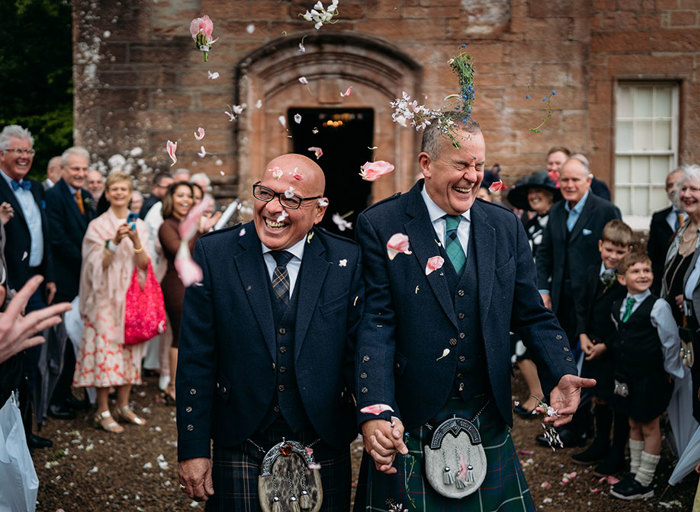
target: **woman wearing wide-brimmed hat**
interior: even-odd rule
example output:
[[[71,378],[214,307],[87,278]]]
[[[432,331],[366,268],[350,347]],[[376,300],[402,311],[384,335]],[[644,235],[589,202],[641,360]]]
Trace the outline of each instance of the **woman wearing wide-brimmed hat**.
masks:
[[[530,217],[524,215],[523,222],[534,257],[537,247],[541,243],[543,231],[547,224],[549,211],[553,203],[561,198],[561,194],[555,183],[548,175],[547,171],[540,171],[518,181],[507,195],[508,202],[514,207],[534,214]],[[535,407],[538,405],[535,397],[542,399],[544,395],[538,376],[536,367],[522,341],[518,340],[514,344],[514,358],[529,388],[529,397],[523,402],[515,406],[514,411],[523,418],[532,418]]]

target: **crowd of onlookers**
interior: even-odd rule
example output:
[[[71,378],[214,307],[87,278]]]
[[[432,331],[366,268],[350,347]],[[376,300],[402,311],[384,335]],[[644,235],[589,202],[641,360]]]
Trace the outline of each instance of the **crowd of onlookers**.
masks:
[[[177,267],[178,252],[193,248],[199,235],[211,230],[220,216],[210,205],[197,220],[197,235],[184,240],[179,227],[195,205],[211,194],[211,183],[205,174],[192,175],[184,169],[154,175],[152,192],[145,197],[133,188],[132,177],[117,170],[106,177],[91,168],[89,152],[74,146],[49,161],[46,180],[40,183],[26,178],[34,160],[33,139],[29,131],[13,124],[0,131],[0,255],[0,303],[5,309],[0,320],[0,407],[16,388],[29,447],[51,447],[51,441],[32,432],[34,410],[41,425],[47,415],[60,419],[76,418],[76,411],[96,403],[95,426],[114,433],[124,431],[120,423],[147,424],[129,405],[130,387],[141,382],[143,371],[157,373],[165,401],[174,404],[180,318],[185,290]],[[628,499],[648,497],[661,452],[662,416],[667,409],[676,411],[671,422],[674,450],[681,454],[700,420],[698,365],[692,366],[699,326],[695,311],[700,307],[700,166],[687,166],[669,173],[665,186],[672,206],[654,214],[646,243],[623,222],[606,185],[592,176],[587,157],[556,146],[547,154],[546,169],[523,178],[498,196],[520,213],[536,265],[538,285],[544,304],[554,312],[570,340],[568,350],[583,376],[596,378],[596,387],[586,391],[574,420],[557,434],[565,447],[583,446],[593,439],[586,449],[572,456],[575,462],[594,465],[598,475],[627,474],[612,490],[613,495]],[[151,272],[160,285],[168,323],[163,332],[144,344],[127,344],[124,338],[125,297],[134,278],[142,284]],[[520,340],[512,336],[512,359],[526,381],[529,396],[513,408],[522,418],[533,418],[541,401],[547,401],[532,355]],[[495,201],[490,185],[499,180],[498,172],[487,171],[479,197]],[[61,372],[52,376],[47,369],[47,357],[53,357]],[[50,332],[50,343],[40,344],[39,331]],[[50,379],[49,395],[40,384]],[[56,325],[65,312],[65,328]],[[73,387],[87,389],[75,397]],[[116,399],[116,407],[110,408],[110,396]]]

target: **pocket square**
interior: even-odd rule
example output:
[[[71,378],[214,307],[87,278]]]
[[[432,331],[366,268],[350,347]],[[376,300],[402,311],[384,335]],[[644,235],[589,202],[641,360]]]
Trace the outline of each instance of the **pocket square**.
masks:
[[[586,229],[584,228],[582,232],[584,236],[586,236],[592,234],[592,231],[588,229]]]

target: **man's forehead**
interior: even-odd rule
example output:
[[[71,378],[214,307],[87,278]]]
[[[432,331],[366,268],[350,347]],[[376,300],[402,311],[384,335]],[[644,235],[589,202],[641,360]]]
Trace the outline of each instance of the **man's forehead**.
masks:
[[[14,147],[18,145],[31,147],[32,145],[29,139],[25,139],[14,137],[10,137],[10,144]]]

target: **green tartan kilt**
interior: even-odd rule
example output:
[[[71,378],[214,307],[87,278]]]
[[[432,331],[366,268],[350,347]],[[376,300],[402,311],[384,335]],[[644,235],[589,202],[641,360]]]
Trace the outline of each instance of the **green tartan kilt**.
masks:
[[[422,475],[423,446],[431,441],[432,431],[424,425],[407,433],[405,439],[409,452],[407,456],[397,455],[394,465],[398,470],[397,474],[387,475],[375,469],[374,463],[368,454],[364,453],[354,511],[388,511],[390,503],[401,504],[401,510],[428,512],[446,511],[455,512],[496,512],[534,511],[535,506],[514,447],[508,426],[503,423],[495,405],[491,402],[474,422],[480,432],[487,460],[487,476],[478,491],[462,499],[446,498],[436,493]],[[452,397],[431,422],[434,426],[454,415],[471,419],[482,406],[487,397],[480,395],[466,402],[458,397]]]

